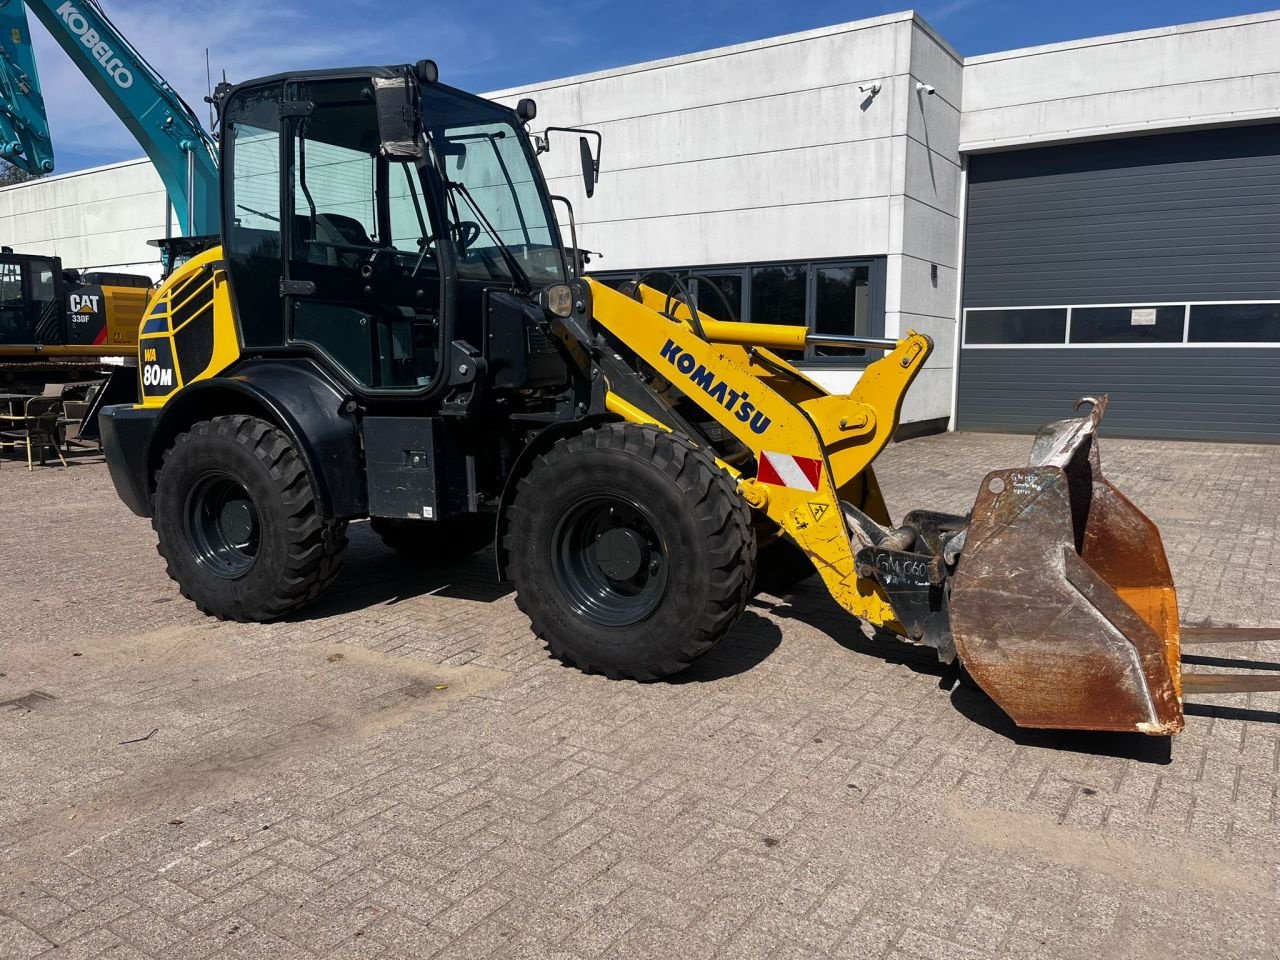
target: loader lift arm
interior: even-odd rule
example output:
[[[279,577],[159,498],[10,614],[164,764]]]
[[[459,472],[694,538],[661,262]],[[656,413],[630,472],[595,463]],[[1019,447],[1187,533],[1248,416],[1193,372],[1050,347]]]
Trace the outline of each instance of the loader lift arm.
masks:
[[[903,397],[933,348],[930,338],[910,331],[902,341],[859,340],[862,346],[888,351],[885,357],[869,365],[850,396],[829,395],[770,349],[800,349],[813,335],[801,327],[719,321],[693,316],[686,305],[678,303],[668,316],[679,322],[662,322],[668,296],[642,285],[636,299],[590,280],[597,322],[686,397],[691,399],[752,453],[756,475],[738,477],[739,490],[749,504],[789,534],[813,562],[834,599],[852,614],[902,631],[889,600],[872,577],[859,576],[855,554],[860,547],[871,546],[876,526],[887,527],[890,521],[871,466],[896,431]],[[847,523],[850,509],[870,519],[872,529]]]
[[[220,231],[217,147],[211,135],[203,127],[193,110],[121,33],[94,0],[24,0],[27,5],[84,76],[134,136],[158,172],[175,209],[181,232],[187,237],[218,235]],[[0,156],[31,174],[53,171],[54,160],[23,0],[0,0]]]

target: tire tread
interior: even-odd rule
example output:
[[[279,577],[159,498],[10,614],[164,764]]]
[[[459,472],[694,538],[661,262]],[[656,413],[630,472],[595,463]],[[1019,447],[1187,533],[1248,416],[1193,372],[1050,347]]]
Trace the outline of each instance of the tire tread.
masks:
[[[516,604],[530,619],[535,633],[546,645],[551,656],[590,673],[599,673],[614,679],[654,680],[679,672],[719,643],[745,609],[755,577],[755,541],[750,509],[727,473],[703,450],[681,436],[646,425],[612,422],[563,439],[536,458],[517,484],[504,546],[513,559],[518,551],[515,534],[522,515],[541,499],[537,476],[557,462],[593,448],[633,456],[660,467],[686,495],[708,540],[711,563],[709,579],[715,589],[672,656],[655,663],[620,668],[592,662],[564,648],[536,606],[528,603],[517,588]]]
[[[165,453],[155,481],[157,490],[164,481],[165,470],[195,439],[209,437],[225,439],[245,447],[267,468],[282,498],[290,536],[288,558],[274,594],[252,608],[230,610],[214,609],[192,593],[182,579],[172,558],[165,554],[163,537],[157,541],[157,551],[165,561],[167,574],[178,584],[181,593],[207,615],[242,622],[263,622],[286,616],[319,597],[330,587],[340,571],[342,555],[348,539],[346,521],[326,522],[319,515],[317,501],[305,467],[288,438],[278,428],[258,418],[245,415],[226,415],[195,423],[189,430],[179,435]],[[153,509],[153,527],[159,532]]]

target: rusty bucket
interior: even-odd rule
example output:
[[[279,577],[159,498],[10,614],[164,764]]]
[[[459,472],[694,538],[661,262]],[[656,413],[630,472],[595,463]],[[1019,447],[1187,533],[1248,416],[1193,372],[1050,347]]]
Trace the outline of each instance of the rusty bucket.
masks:
[[[1029,467],[990,472],[982,483],[952,586],[950,610],[957,654],[974,680],[1019,726],[1171,734],[1183,728],[1179,625],[1175,588],[1159,532],[1154,523],[1107,480],[1101,468],[1096,431],[1107,406],[1105,398],[1085,398],[1089,414],[1047,425],[1036,436]]]
[[[860,577],[873,578],[892,603],[904,637],[935,649],[942,663],[961,662],[969,675],[1020,727],[1173,734],[1184,728],[1183,695],[1280,691],[1280,674],[1221,672],[1224,666],[1254,671],[1274,668],[1257,660],[1201,659],[1219,670],[1204,674],[1185,672],[1180,648],[1189,644],[1280,641],[1280,630],[1180,625],[1174,582],[1158,528],[1102,473],[1097,432],[1108,402],[1106,397],[1079,400],[1088,413],[1044,426],[1034,440],[1029,467],[989,472],[983,480],[972,513],[964,517],[914,510],[897,530],[884,529],[850,504],[842,506],[861,546],[856,555]]]

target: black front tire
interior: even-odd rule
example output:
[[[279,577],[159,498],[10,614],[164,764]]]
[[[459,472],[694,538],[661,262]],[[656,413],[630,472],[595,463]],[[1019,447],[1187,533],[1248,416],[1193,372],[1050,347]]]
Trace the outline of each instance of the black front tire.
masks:
[[[173,441],[157,477],[152,514],[158,549],[180,591],[207,615],[239,621],[267,621],[287,615],[320,596],[336,578],[346,540],[346,523],[322,520],[308,473],[288,438],[275,426],[254,417],[235,415],[197,423]]]
[[[709,455],[683,438],[645,425],[608,424],[559,441],[537,459],[519,483],[510,511],[506,544],[518,603],[554,657],[584,670],[618,678],[651,680],[679,672],[718,643],[742,614],[754,579],[755,539],[749,508],[728,476]]]

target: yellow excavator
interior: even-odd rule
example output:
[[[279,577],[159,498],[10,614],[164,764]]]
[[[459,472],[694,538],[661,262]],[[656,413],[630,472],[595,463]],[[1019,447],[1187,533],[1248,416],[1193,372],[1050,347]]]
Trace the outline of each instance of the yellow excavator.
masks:
[[[139,326],[149,297],[150,277],[113,272],[65,270],[57,257],[18,253],[6,247],[0,249],[0,382],[10,388],[37,387],[42,383],[84,380],[100,376],[104,358],[133,357],[136,353]]]
[[[818,335],[804,328],[717,320],[686,296],[644,282],[620,291],[578,274],[573,211],[565,244],[528,130],[537,106],[525,99],[512,109],[440,83],[434,63],[289,73],[218,88],[222,225],[219,243],[175,269],[150,299],[139,338],[140,404],[108,407],[100,418],[108,465],[121,500],[153,524],[170,576],[199,608],[216,617],[259,622],[292,613],[321,595],[336,577],[350,521],[369,517],[375,531],[403,554],[446,562],[493,542],[500,575],[514,580],[518,602],[555,658],[615,678],[656,679],[679,671],[726,637],[759,580],[802,558],[845,611],[961,667],[1020,726],[1170,734],[1183,727],[1183,694],[1276,688],[1271,679],[1239,674],[1196,676],[1181,670],[1180,643],[1273,637],[1277,634],[1180,627],[1173,583],[1157,530],[1101,473],[1097,434],[1107,400],[1040,431],[1028,466],[990,472],[966,516],[917,511],[892,522],[872,466],[897,429],[903,397],[932,351],[930,338],[910,331],[899,341]],[[784,356],[811,343],[883,351],[848,395],[830,395]],[[587,195],[596,185],[600,155],[586,131],[575,131]]]

